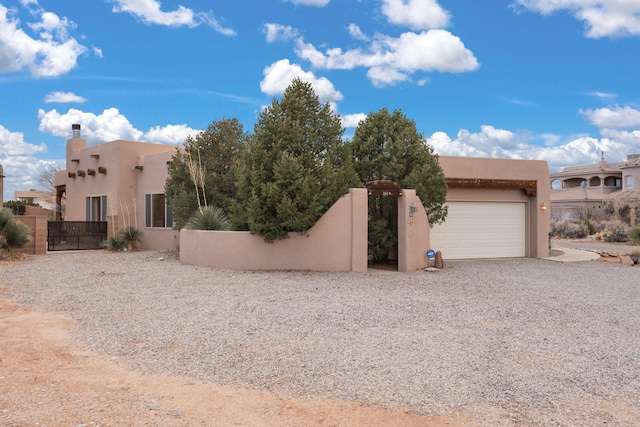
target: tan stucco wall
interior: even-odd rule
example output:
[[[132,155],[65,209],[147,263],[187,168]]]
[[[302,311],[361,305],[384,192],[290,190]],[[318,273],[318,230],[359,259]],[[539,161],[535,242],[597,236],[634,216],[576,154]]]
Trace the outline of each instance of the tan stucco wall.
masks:
[[[498,202],[519,201],[527,203],[527,257],[548,257],[549,251],[548,234],[550,230],[550,202],[549,171],[547,161],[478,158],[445,156],[439,156],[439,162],[447,178],[499,179],[520,180],[537,180],[536,197],[529,197],[521,190],[472,189],[450,188],[447,195],[447,201],[494,201]],[[547,209],[542,210],[540,205],[544,202]]]
[[[138,228],[144,229],[144,235],[140,245],[140,249],[171,250],[178,249],[179,245],[179,232],[170,228],[161,228],[145,227],[145,194],[165,194],[165,183],[168,178],[168,166],[167,162],[171,160],[175,147],[170,150],[145,156],[144,161],[144,169],[137,174],[137,190],[136,197],[138,206],[137,213],[137,220]]]
[[[3,182],[4,181],[3,168],[1,164],[0,166],[0,208],[4,207],[3,206]]]
[[[346,271],[367,272],[367,189],[350,189],[348,194],[339,199],[305,236],[293,232],[288,239],[266,243],[262,237],[245,232],[239,232],[180,230],[180,258],[184,263],[215,268],[245,270],[300,270],[323,271]]]
[[[47,230],[47,225],[48,221],[46,216],[34,216],[20,215],[14,217],[15,220],[24,224],[29,228],[29,235],[30,241],[20,251],[27,254],[46,254],[47,246],[47,239],[48,235]]]
[[[415,190],[403,190],[403,195],[398,198],[398,271],[403,272],[420,270],[428,266],[428,259],[425,252],[429,249],[429,224],[427,215],[423,205]],[[415,208],[412,214],[412,203]]]

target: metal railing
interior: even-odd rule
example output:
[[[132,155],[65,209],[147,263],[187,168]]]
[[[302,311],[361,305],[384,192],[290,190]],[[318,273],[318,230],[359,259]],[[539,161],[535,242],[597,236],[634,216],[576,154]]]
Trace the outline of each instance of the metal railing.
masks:
[[[107,221],[48,221],[48,250],[52,251],[102,249],[102,243],[107,237]]]

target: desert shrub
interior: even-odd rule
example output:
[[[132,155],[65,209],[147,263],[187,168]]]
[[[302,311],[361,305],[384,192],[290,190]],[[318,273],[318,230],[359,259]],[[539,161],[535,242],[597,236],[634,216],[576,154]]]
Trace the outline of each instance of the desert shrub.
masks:
[[[0,248],[10,251],[16,251],[26,245],[30,241],[29,234],[29,228],[24,224],[12,219],[6,223],[2,229],[3,238],[0,242],[1,246]]]
[[[563,238],[583,238],[589,235],[589,228],[583,223],[577,223],[566,220],[559,223],[553,223],[551,229],[552,235],[556,237]]]
[[[639,264],[640,262],[640,251],[637,250],[629,254],[629,256],[634,262],[634,264]]]
[[[127,247],[127,243],[121,233],[117,233],[109,236],[103,243],[103,247],[110,251],[118,252],[123,250]]]
[[[634,245],[640,245],[640,224],[639,224],[628,230],[628,235],[630,242]]]
[[[619,220],[615,220],[611,221],[602,221],[600,224],[602,231],[598,233],[596,237],[609,242],[624,242],[628,241],[627,226],[623,221]]]
[[[118,234],[122,237],[122,238],[127,246],[133,247],[139,243],[144,235],[144,231],[132,226],[128,226],[120,230]]]
[[[185,223],[185,228],[191,230],[216,230],[225,231],[231,229],[231,223],[222,209],[214,206],[208,206],[196,211],[197,212]]]

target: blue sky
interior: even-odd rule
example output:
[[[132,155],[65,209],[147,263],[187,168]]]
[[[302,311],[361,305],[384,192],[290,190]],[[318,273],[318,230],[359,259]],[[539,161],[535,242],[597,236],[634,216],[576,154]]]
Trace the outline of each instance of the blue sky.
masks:
[[[6,174],[4,200],[13,199],[13,191],[38,187],[34,179],[45,167],[62,162],[72,123],[79,123],[90,145],[118,139],[177,144],[217,119],[236,117],[251,132],[261,109],[281,94],[295,76],[311,82],[322,101],[328,101],[342,117],[347,139],[353,133],[358,121],[381,108],[402,109],[439,154],[548,160],[552,172],[564,166],[596,162],[603,150],[608,161],[623,161],[630,153],[640,153],[640,0],[505,0],[477,1],[431,0],[246,0],[242,1],[150,0],[0,0],[0,161]]]

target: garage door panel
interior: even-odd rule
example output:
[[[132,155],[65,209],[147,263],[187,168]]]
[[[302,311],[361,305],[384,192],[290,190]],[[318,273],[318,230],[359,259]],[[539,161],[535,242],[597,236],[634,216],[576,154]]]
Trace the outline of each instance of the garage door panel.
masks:
[[[492,258],[509,257],[525,257],[526,233],[526,203],[459,202],[448,202],[449,213],[444,224],[436,225],[431,229],[431,247],[442,252],[444,259]]]

